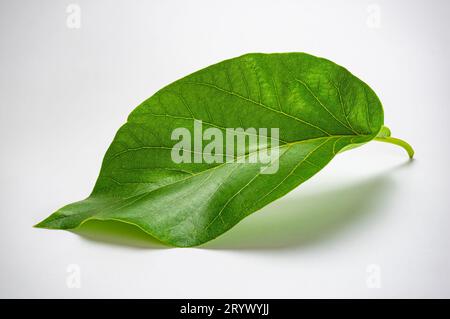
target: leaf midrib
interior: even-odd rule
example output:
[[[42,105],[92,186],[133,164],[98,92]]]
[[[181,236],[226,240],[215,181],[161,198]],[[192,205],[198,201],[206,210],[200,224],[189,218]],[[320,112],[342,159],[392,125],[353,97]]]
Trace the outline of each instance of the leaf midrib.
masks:
[[[262,148],[255,151],[251,152],[245,154],[234,158],[233,161],[228,161],[219,164],[210,168],[208,168],[197,173],[194,173],[187,177],[174,182],[169,184],[164,185],[158,188],[154,189],[147,193],[147,195],[166,187],[171,186],[180,182],[188,180],[202,174],[216,169],[226,164],[232,163],[238,160],[238,159],[247,157],[261,151],[275,149],[276,147],[271,148],[267,146],[266,148]],[[282,144],[284,145],[277,146],[278,148],[287,147],[305,142],[309,142],[326,138],[330,139],[331,138],[354,137],[368,137],[372,135],[356,135],[350,134],[348,135],[342,135],[324,136],[310,139],[306,139],[288,143]],[[146,192],[144,192],[123,198],[122,200],[127,200],[135,197],[140,196]],[[155,148],[153,147],[144,147],[146,146],[134,149],[127,149],[130,151],[137,151],[142,149]],[[141,184],[146,184],[145,182]]]

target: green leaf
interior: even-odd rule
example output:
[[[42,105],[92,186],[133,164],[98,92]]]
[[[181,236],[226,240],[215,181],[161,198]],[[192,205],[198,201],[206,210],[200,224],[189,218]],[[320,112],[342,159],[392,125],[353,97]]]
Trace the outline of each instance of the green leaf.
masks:
[[[373,139],[399,144],[390,137],[390,131],[383,126],[383,111],[379,99],[369,87],[344,68],[328,60],[303,53],[284,53],[280,54],[248,54],[213,65],[185,77],[163,88],[136,108],[129,116],[127,121],[118,131],[104,158],[99,177],[91,194],[87,199],[64,206],[36,226],[55,229],[74,229],[89,220],[112,220],[132,224],[165,243],[177,246],[192,246],[204,243],[224,233],[245,217],[284,195],[317,173],[341,150],[363,144]],[[175,163],[171,156],[171,151],[178,141],[171,138],[175,128],[185,128],[194,137],[200,120],[203,129],[214,128],[225,134],[227,128],[279,128],[279,137],[266,136],[266,143],[249,142],[243,154],[215,152],[219,156],[226,156],[226,163],[187,162]],[[241,159],[248,159],[263,151],[278,151],[278,156],[269,163],[278,168],[273,174],[265,174],[267,163],[250,163]],[[195,159],[202,159],[204,149],[193,143],[185,151]],[[251,131],[242,133],[250,140]]]

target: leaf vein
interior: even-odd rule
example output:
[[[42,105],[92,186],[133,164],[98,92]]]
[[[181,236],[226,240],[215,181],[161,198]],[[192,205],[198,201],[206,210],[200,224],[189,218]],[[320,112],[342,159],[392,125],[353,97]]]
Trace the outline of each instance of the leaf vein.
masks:
[[[218,86],[213,84],[202,82],[198,82],[186,81],[183,83],[190,84],[204,86],[212,88],[234,96],[260,106],[266,109],[276,113],[283,114],[283,115],[293,119],[304,124],[312,127],[326,134],[328,136],[333,135],[318,126],[290,114],[275,109],[268,106],[264,104],[251,99],[239,94],[232,91],[229,91]]]

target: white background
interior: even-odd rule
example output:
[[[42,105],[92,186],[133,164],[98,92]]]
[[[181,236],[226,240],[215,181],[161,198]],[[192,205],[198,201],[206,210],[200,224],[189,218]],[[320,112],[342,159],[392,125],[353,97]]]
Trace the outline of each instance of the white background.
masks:
[[[0,5],[0,153],[0,297],[145,297],[149,298],[268,297],[450,297],[450,271],[449,126],[449,26],[450,2],[446,1],[210,1],[73,1],[81,7],[81,29],[71,29],[66,25],[68,1],[2,1]],[[93,187],[103,156],[115,133],[132,109],[163,86],[187,74],[218,61],[250,52],[281,52],[301,51],[325,57],[344,66],[371,86],[384,104],[386,124],[392,128],[393,135],[407,140],[416,148],[416,159],[411,163],[402,149],[376,142],[340,155],[320,173],[288,195],[246,219],[220,238],[200,248],[178,249],[163,246],[138,233],[127,239],[107,232],[96,236],[86,228],[84,234],[31,228],[38,222],[63,205],[86,197]],[[78,272],[81,286],[71,288]]]

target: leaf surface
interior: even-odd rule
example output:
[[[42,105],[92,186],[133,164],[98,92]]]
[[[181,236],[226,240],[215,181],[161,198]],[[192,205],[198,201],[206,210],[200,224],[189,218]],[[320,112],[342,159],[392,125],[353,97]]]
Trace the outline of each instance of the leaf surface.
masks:
[[[99,177],[91,194],[87,199],[64,206],[40,223],[38,227],[58,229],[72,229],[89,220],[115,220],[135,225],[165,243],[177,246],[192,246],[204,243],[222,234],[248,215],[289,192],[321,170],[340,150],[365,143],[375,138],[383,126],[383,111],[379,99],[367,85],[344,68],[328,60],[301,53],[249,54],[215,64],[185,77],[163,88],[136,108],[129,116],[127,121],[118,131],[104,158]],[[223,132],[228,128],[279,128],[279,136],[275,142],[271,135],[265,145],[250,144],[243,155],[231,157],[224,163],[174,163],[170,152],[177,142],[170,138],[176,128],[185,127],[194,135],[196,120],[201,121],[204,129],[215,128]],[[264,164],[243,162],[238,159],[243,157],[248,159],[264,149],[271,150],[275,147],[279,150],[278,169],[275,174],[263,174]],[[191,153],[200,153],[193,145]]]

